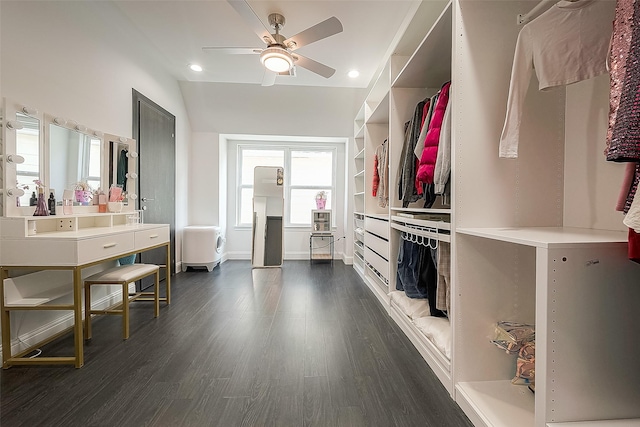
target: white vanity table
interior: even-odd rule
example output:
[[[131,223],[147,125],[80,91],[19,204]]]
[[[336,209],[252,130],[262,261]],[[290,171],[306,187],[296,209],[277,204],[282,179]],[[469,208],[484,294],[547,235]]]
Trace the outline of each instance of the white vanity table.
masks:
[[[129,138],[106,134],[62,117],[41,113],[36,109],[5,98],[2,113],[2,139],[0,143],[0,293],[0,313],[3,369],[15,365],[54,364],[73,364],[77,369],[83,365],[83,278],[114,265],[117,258],[165,247],[166,295],[161,301],[170,302],[170,226],[166,224],[144,224],[140,221],[128,221],[136,214],[137,164],[136,141]],[[64,325],[67,330],[51,331],[38,343],[12,354],[11,311],[21,312],[33,311],[72,311],[75,355],[67,357],[39,357],[34,359],[23,357],[35,348],[68,332],[69,317]],[[71,191],[81,183],[107,191],[113,185],[120,186],[126,195],[121,213],[99,213],[99,206],[73,206],[73,214],[65,215],[60,205],[55,216],[32,216],[36,207],[26,206],[35,180],[39,180],[47,198],[51,190],[59,201],[65,189]],[[153,300],[151,292],[141,292],[139,300]],[[118,300],[121,294],[112,294]]]
[[[168,224],[148,224],[126,225],[126,216],[132,212],[115,213],[101,213],[67,216],[25,217],[5,217],[0,219],[0,308],[1,312],[3,367],[7,368],[12,365],[41,364],[74,364],[77,369],[83,365],[82,269],[124,256],[160,247],[166,247],[166,297],[160,299],[170,304],[170,245]],[[12,356],[11,343],[10,312],[14,310],[74,310],[74,327],[75,355],[67,357],[43,357],[32,359],[23,357],[32,348]],[[43,292],[28,296],[12,297],[4,285],[12,270],[71,270],[73,275],[73,305],[58,305],[54,300],[69,289],[50,289],[43,283]],[[36,233],[31,235],[34,223],[36,224]],[[48,341],[58,338],[54,335]]]

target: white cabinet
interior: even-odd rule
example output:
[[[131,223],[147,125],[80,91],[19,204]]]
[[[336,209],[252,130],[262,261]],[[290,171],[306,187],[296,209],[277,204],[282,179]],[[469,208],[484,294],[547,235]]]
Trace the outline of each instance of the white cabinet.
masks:
[[[624,367],[640,357],[640,340],[615,337],[638,336],[640,316],[636,312],[640,267],[627,259],[626,234],[621,215],[613,210],[624,166],[607,163],[603,155],[608,109],[608,80],[606,76],[540,93],[534,76],[524,102],[518,159],[499,159],[497,150],[504,120],[516,40],[520,29],[515,18],[534,7],[530,2],[457,0],[454,9],[452,88],[454,106],[454,190],[456,198],[452,238],[455,242],[452,277],[455,283],[454,368],[455,398],[476,426],[505,426],[548,427],[576,421],[599,421],[583,425],[604,426],[616,425],[611,419],[640,417],[640,376]],[[516,360],[489,342],[495,323],[503,320],[536,323],[536,392],[511,384]]]
[[[355,179],[364,174],[364,195],[355,194],[356,226],[354,252],[363,253],[365,267],[370,259],[387,270],[388,290],[394,289],[401,233],[411,232],[451,244],[451,309],[449,316],[454,341],[449,361],[382,295],[359,265],[358,271],[476,426],[558,427],[571,424],[589,426],[640,425],[640,376],[632,366],[640,357],[640,315],[638,311],[640,266],[626,259],[626,229],[614,207],[625,166],[606,162],[603,154],[607,121],[609,84],[607,75],[541,93],[534,76],[524,102],[518,159],[499,159],[498,153],[517,36],[522,27],[517,24],[517,15],[526,13],[535,5],[528,1],[478,0],[455,0],[451,3],[422,2],[363,105],[355,124],[356,156],[364,156],[364,169],[357,169]],[[397,196],[396,180],[405,126],[417,102],[436,92],[446,80],[451,80],[452,130],[452,153],[451,200],[438,200],[432,209],[424,209],[419,202],[403,207]],[[536,324],[536,393],[512,384],[516,360],[490,343],[495,323],[505,319]],[[374,149],[385,138],[389,138],[390,207],[379,209],[370,193]]]

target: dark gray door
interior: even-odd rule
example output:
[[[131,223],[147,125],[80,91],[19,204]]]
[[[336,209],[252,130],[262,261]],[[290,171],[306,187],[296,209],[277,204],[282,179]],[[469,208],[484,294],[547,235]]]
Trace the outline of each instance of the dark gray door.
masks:
[[[170,266],[172,275],[175,271],[175,116],[133,89],[133,137],[137,140],[139,157],[138,202],[138,208],[144,210],[143,218],[145,223],[157,223],[170,224],[171,254]],[[166,251],[163,247],[155,250],[142,253],[140,257],[142,263],[165,264]],[[142,281],[142,290],[153,283],[152,277]],[[165,271],[161,270],[161,279],[165,278]]]

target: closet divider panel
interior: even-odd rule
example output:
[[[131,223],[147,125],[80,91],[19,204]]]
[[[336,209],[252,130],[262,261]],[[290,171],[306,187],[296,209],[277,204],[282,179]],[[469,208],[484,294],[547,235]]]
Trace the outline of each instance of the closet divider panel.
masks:
[[[603,243],[554,248],[538,248],[539,275],[538,273],[537,317],[546,321],[536,323],[536,419],[551,422],[563,422],[579,420],[603,420],[623,418],[640,418],[640,370],[634,368],[640,358],[640,311],[636,308],[640,297],[638,282],[640,266],[627,260],[625,243]],[[536,426],[546,425],[539,421]],[[538,378],[545,382],[539,383]]]
[[[514,17],[529,10],[531,2],[489,1],[459,1],[456,21],[455,64],[453,72],[454,106],[453,128],[455,141],[456,201],[456,225],[461,227],[534,226],[560,226],[562,219],[564,120],[564,89],[538,92],[534,76],[528,91],[524,107],[520,143],[519,159],[499,159],[498,148],[506,110],[507,98],[516,41],[520,29]]]

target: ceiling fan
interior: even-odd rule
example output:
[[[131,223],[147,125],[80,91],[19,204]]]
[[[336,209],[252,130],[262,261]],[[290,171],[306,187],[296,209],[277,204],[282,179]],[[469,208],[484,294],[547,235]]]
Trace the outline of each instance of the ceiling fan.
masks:
[[[202,47],[206,51],[219,51],[231,54],[259,54],[261,62],[266,69],[262,83],[263,86],[270,86],[274,84],[276,75],[288,75],[295,76],[295,66],[299,66],[326,78],[330,77],[335,73],[335,69],[309,58],[294,52],[299,48],[344,31],[341,22],[335,17],[329,18],[289,38],[285,38],[279,31],[285,26],[285,16],[274,12],[268,16],[269,25],[276,32],[272,33],[263,23],[246,0],[226,0],[236,11],[243,18],[266,45],[266,48],[238,47]]]

